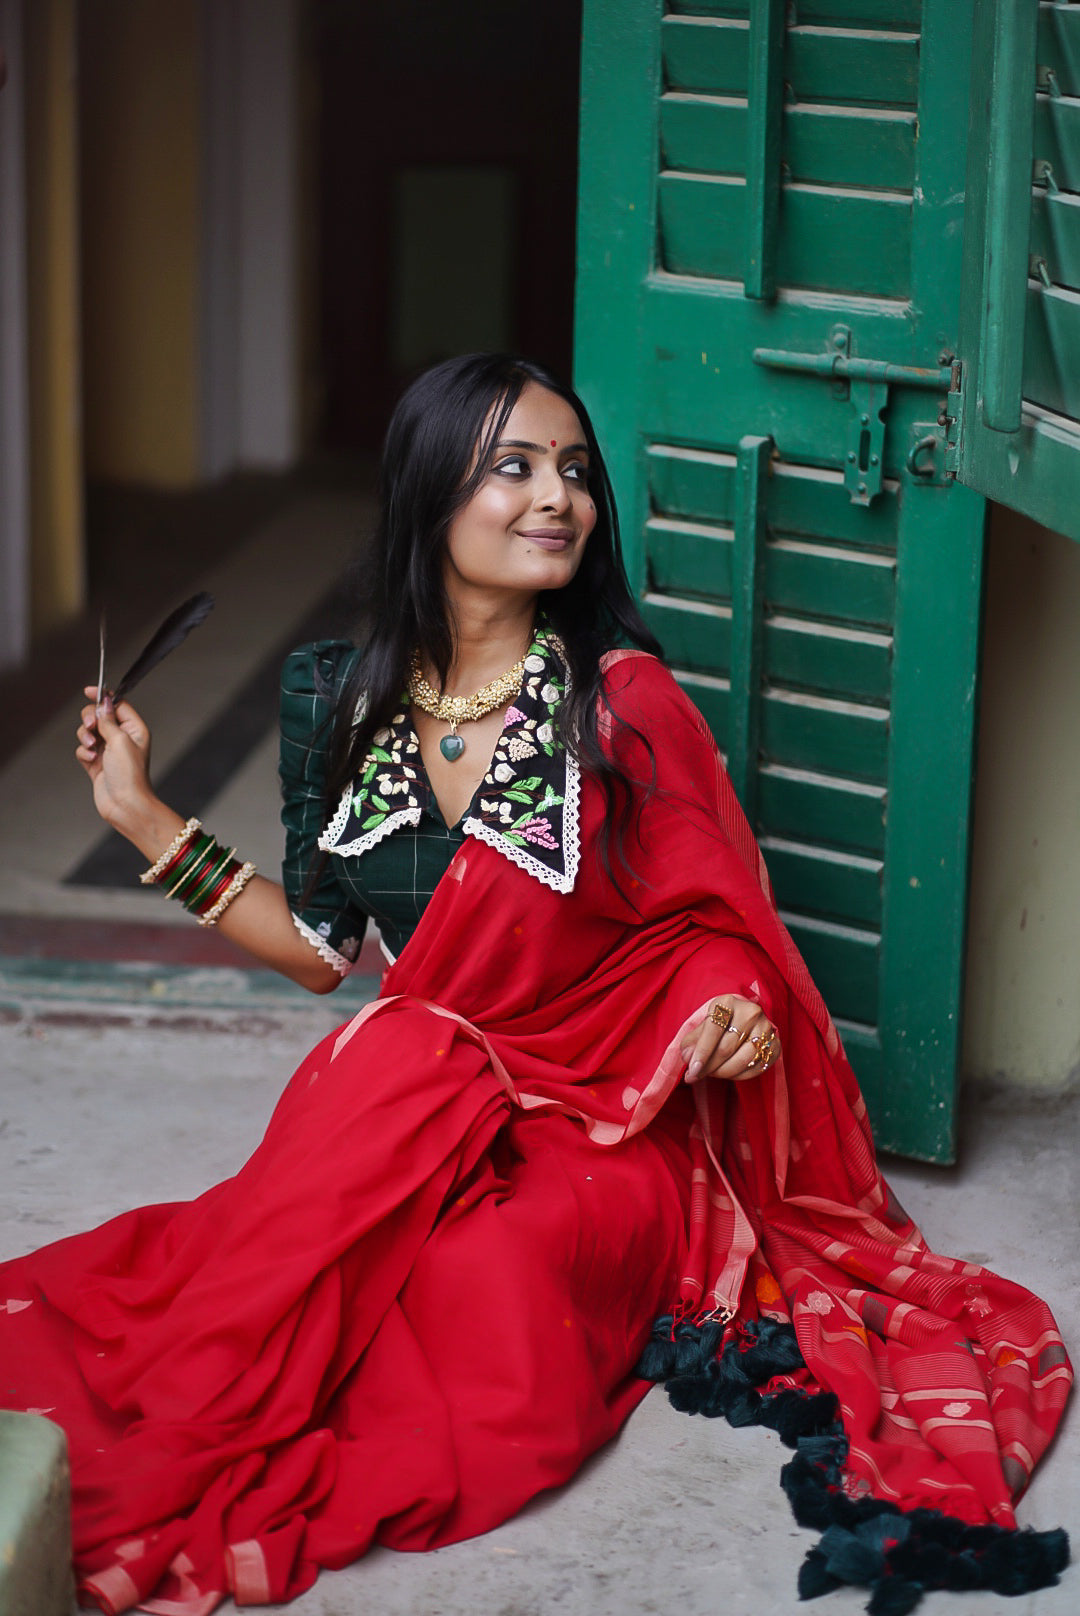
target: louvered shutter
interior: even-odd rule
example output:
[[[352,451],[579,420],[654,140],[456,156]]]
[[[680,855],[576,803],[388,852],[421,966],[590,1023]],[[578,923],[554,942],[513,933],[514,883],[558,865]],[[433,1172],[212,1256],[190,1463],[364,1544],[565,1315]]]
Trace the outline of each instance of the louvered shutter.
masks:
[[[977,9],[968,167],[969,219],[963,281],[964,302],[959,350],[962,365],[949,460],[961,481],[1075,539],[1080,539],[1080,4],[1009,0],[987,0]]]
[[[957,336],[966,104],[972,17],[970,0],[800,0],[796,7],[633,0],[585,0],[576,371],[612,463],[633,583],[676,671],[711,723],[765,852],[783,912],[841,1026],[882,1145],[928,1159],[950,1159],[953,1149],[984,502],[945,476],[943,415]]]

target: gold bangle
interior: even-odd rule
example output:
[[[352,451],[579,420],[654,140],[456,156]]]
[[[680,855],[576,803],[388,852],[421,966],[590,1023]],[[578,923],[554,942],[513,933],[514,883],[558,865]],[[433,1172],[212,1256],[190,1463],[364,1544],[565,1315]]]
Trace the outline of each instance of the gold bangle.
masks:
[[[201,821],[193,816],[176,835],[160,856],[147,870],[140,874],[139,880],[143,884],[152,884],[181,849],[201,827]]]
[[[235,874],[225,891],[208,912],[199,918],[199,925],[210,926],[214,925],[227,908],[240,894],[250,879],[256,872],[256,865],[247,861]]]

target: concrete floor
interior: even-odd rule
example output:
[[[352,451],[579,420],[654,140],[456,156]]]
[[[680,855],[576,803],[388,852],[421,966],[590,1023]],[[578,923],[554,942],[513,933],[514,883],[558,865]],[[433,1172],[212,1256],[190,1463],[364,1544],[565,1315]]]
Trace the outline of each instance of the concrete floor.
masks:
[[[0,1258],[15,1255],[141,1202],[188,1197],[235,1170],[257,1141],[276,1097],[301,1055],[375,986],[354,978],[332,1000],[314,1000],[268,974],[214,964],[213,943],[178,913],[151,890],[71,887],[64,878],[101,836],[83,782],[71,760],[77,690],[43,723],[0,773]],[[659,1610],[689,1616],[782,1616],[797,1609],[794,1579],[812,1535],[795,1527],[777,1479],[786,1453],[772,1433],[683,1417],[656,1391],[617,1439],[568,1488],[535,1502],[513,1521],[484,1538],[422,1557],[377,1551],[350,1570],[326,1575],[288,1610],[296,1616],[353,1616],[375,1608],[387,1616],[639,1616]],[[1080,1342],[1080,1169],[1080,1095],[1051,1102],[982,1092],[966,1100],[960,1166],[947,1169],[892,1163],[897,1192],[936,1247],[993,1266],[1047,1296],[1070,1343]],[[319,596],[345,559],[368,509],[355,498],[325,494],[290,506],[200,580],[220,601],[211,622],[146,684],[139,703],[154,728],[157,765],[166,770],[242,683],[249,668]],[[272,712],[264,738],[199,812],[210,827],[273,872],[279,844]],[[1080,1531],[1080,1451],[1074,1409],[1020,1509],[1023,1524]],[[924,1616],[1062,1616],[1077,1603],[1080,1573],[1072,1569],[1059,1588],[1021,1597],[929,1595]],[[840,1616],[863,1609],[862,1593],[843,1589],[820,1608]],[[86,679],[94,677],[96,652],[88,643]]]
[[[210,1002],[204,970],[130,973],[103,1007],[98,976],[12,969],[0,974],[0,1243],[0,1255],[15,1255],[144,1201],[190,1197],[236,1168],[250,1151],[287,1076],[312,1043],[340,1018],[332,1001],[299,1002],[254,973],[217,972]],[[795,1577],[813,1534],[796,1529],[777,1481],[786,1452],[772,1433],[681,1416],[654,1391],[616,1442],[596,1457],[570,1486],[531,1505],[521,1516],[484,1538],[421,1557],[377,1551],[348,1571],[324,1574],[313,1589],[287,1609],[299,1616],[355,1616],[376,1609],[388,1616],[603,1616],[678,1611],[687,1616],[781,1616],[796,1609]],[[1075,1146],[1080,1100],[1020,1108],[1003,1094],[968,1108],[963,1165],[943,1170],[895,1162],[890,1177],[934,1244],[972,1260],[986,1259],[1052,1299],[1067,1339],[1080,1340],[1080,1256],[1076,1241],[1078,1190]],[[1025,1525],[1080,1527],[1080,1464],[1074,1411],[1021,1507]],[[1063,1616],[1076,1605],[1078,1572],[1071,1570],[1059,1588],[1021,1597],[931,1595],[921,1607],[928,1616]],[[842,1589],[821,1611],[845,1616],[864,1608],[860,1592]]]

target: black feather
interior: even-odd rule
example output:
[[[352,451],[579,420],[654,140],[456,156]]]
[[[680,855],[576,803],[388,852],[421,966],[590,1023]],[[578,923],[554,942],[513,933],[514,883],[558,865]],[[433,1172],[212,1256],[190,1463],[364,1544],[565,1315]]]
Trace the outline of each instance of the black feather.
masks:
[[[191,597],[169,614],[119,681],[113,692],[113,702],[119,702],[155,667],[183,641],[191,631],[203,622],[213,607],[214,599],[208,592],[201,592]]]

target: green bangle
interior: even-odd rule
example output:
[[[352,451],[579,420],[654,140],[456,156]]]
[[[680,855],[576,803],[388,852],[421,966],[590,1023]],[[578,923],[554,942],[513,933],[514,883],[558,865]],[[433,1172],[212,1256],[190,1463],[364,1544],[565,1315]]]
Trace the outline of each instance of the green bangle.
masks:
[[[190,910],[202,923],[205,915],[215,904],[218,898],[230,885],[241,866],[237,859],[232,858],[214,881],[209,883],[197,907]]]
[[[195,849],[191,857],[184,862],[168,889],[168,896],[173,897],[178,894],[202,866],[210,847],[210,843],[206,842]]]
[[[207,848],[215,839],[205,834],[193,839],[162,886],[166,896],[172,897],[181,883],[200,861]]]
[[[214,859],[199,881],[190,891],[184,901],[184,906],[193,914],[199,914],[202,905],[220,882],[228,865],[232,862],[236,862],[234,857],[236,848],[222,850],[220,857]]]
[[[179,879],[173,883],[168,892],[168,896],[183,901],[185,896],[200,879],[207,866],[207,860],[213,860],[218,843],[214,837],[208,837],[205,844],[199,848],[196,856],[186,866]]]
[[[220,863],[222,858],[228,856],[216,844],[197,869],[193,871],[180,896],[180,901],[188,908],[193,899],[204,887],[213,869]]]

